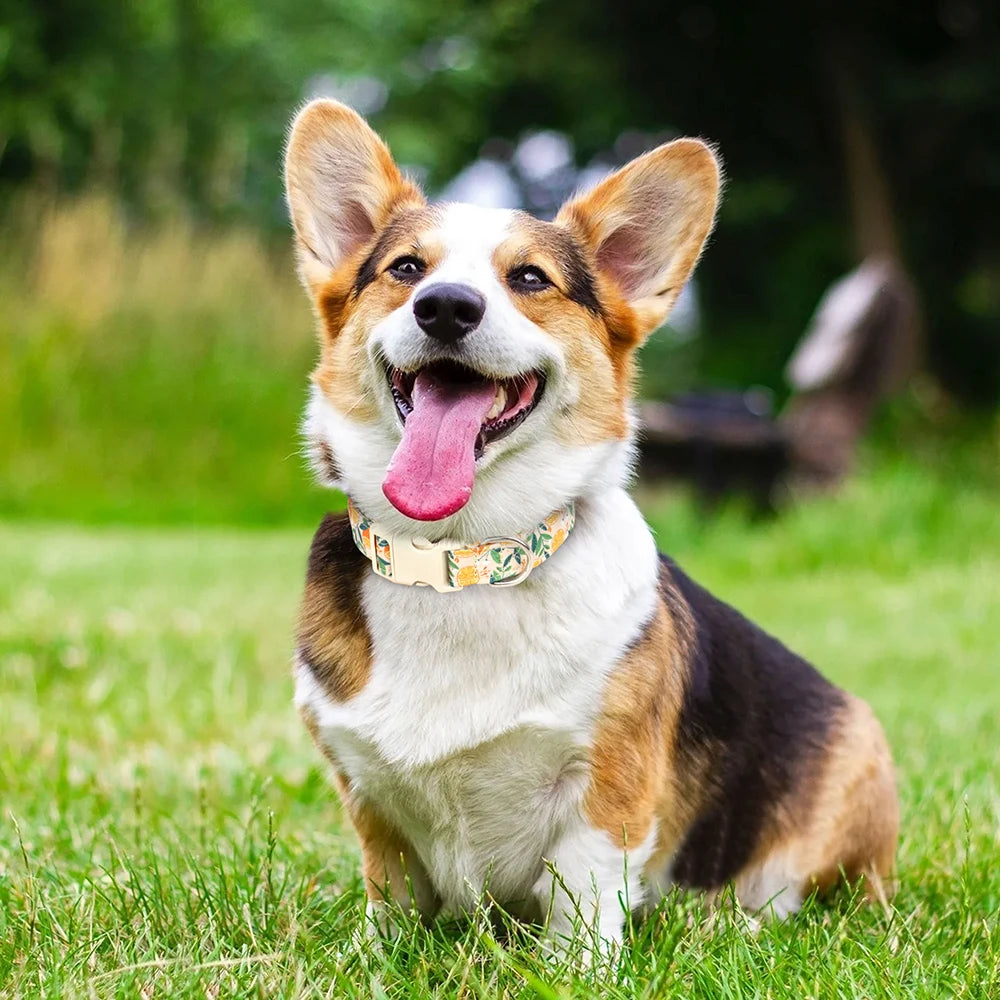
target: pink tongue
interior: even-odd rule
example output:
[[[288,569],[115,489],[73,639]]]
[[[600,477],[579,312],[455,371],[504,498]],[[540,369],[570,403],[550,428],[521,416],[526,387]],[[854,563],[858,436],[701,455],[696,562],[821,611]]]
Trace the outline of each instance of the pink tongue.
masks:
[[[475,471],[475,444],[482,424],[496,397],[497,387],[493,381],[457,384],[441,381],[425,371],[417,374],[412,392],[412,410],[405,420],[402,439],[390,461],[382,487],[385,495],[397,510],[411,518],[423,521],[435,521],[455,513],[467,503],[471,495]]]

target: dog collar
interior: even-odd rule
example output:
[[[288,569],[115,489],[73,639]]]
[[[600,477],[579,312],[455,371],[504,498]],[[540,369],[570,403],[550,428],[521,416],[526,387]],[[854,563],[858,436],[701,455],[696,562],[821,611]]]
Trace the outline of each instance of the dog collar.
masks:
[[[352,533],[356,546],[370,560],[375,573],[395,583],[406,585],[430,586],[442,593],[457,591],[474,584],[485,584],[497,587],[513,586],[523,582],[534,568],[547,560],[565,541],[575,524],[575,507],[573,503],[551,514],[528,534],[492,537],[471,545],[448,540],[433,542],[418,536],[394,535],[365,515],[349,500],[348,509]]]

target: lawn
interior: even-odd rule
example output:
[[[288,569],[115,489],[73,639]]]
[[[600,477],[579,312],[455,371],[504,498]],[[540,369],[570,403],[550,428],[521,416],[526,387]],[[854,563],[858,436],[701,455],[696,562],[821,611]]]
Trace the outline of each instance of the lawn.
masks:
[[[805,502],[772,523],[749,524],[737,510],[703,522],[683,498],[653,493],[641,496],[662,542],[693,574],[871,702],[885,724],[898,763],[903,812],[898,893],[888,913],[841,898],[753,936],[729,909],[710,922],[691,899],[669,897],[650,920],[636,928],[616,972],[593,975],[546,963],[523,930],[494,928],[483,920],[415,929],[382,952],[359,953],[351,943],[363,907],[356,846],[320,763],[291,707],[290,641],[309,529],[75,526],[12,520],[0,526],[0,993],[5,997],[564,997],[995,997],[1000,995],[1000,700],[996,677],[1000,644],[1000,530],[994,477],[960,476],[953,467],[882,459],[838,497]]]

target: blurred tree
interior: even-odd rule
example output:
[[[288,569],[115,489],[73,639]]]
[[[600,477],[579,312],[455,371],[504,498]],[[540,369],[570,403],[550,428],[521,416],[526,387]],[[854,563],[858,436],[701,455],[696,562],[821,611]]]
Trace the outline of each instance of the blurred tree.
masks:
[[[585,156],[612,142],[624,124],[654,132],[668,126],[719,142],[729,177],[718,236],[701,270],[708,327],[701,375],[707,380],[778,385],[778,373],[825,287],[873,250],[897,254],[915,278],[925,309],[930,367],[948,388],[968,401],[996,403],[1000,397],[1000,228],[986,220],[1000,217],[1000,150],[995,137],[1000,114],[1000,34],[996,6],[983,0],[943,0],[934,6],[860,2],[812,5],[763,0],[751,5],[715,1],[653,6],[642,0],[582,4],[577,0],[548,0],[540,5],[533,30],[512,48],[508,58],[518,68],[491,106],[492,130],[510,136],[530,125],[562,128],[574,135]]]
[[[369,112],[404,163],[421,169],[432,189],[445,184],[493,135],[514,140],[530,129],[557,129],[572,137],[582,162],[613,146],[626,129],[701,134],[719,143],[730,176],[718,237],[701,271],[707,327],[700,372],[704,381],[781,385],[780,371],[824,288],[875,246],[896,252],[915,279],[925,312],[929,365],[945,385],[968,402],[1000,401],[1000,233],[997,226],[1000,150],[994,138],[1000,114],[1000,34],[996,5],[984,0],[938,0],[937,4],[842,3],[809,5],[767,0],[748,5],[727,0],[651,5],[644,0],[448,0],[422,5],[373,0],[284,0],[250,5],[231,0],[45,0],[0,0],[0,196],[27,183],[58,190],[93,183],[115,187],[135,212],[174,211],[183,204],[208,220],[249,213],[271,228],[284,227],[278,168],[283,131],[295,104],[310,93],[335,93]]]
[[[404,162],[436,165],[435,178],[446,178],[483,139],[483,108],[507,77],[499,60],[503,40],[526,28],[534,0],[503,0],[481,8],[456,0],[441,0],[433,6],[401,5],[384,0],[288,0],[252,6],[229,0],[51,0],[38,5],[19,0],[0,0],[0,190],[28,183],[54,189],[72,189],[94,182],[115,186],[132,209],[148,211],[185,203],[202,216],[245,210],[283,225],[278,165],[285,127],[296,104],[312,93],[331,93],[346,99],[358,95],[357,80],[367,80],[393,98],[378,120]],[[365,111],[380,111],[385,99]]]

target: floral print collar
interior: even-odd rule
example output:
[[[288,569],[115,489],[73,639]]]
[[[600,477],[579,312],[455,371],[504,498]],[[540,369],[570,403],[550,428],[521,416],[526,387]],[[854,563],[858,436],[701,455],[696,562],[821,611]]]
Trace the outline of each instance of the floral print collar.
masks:
[[[565,541],[575,524],[575,507],[573,503],[553,513],[527,534],[492,537],[474,545],[447,541],[433,543],[419,537],[393,535],[365,515],[349,500],[348,512],[355,545],[371,561],[373,569],[377,574],[397,584],[430,586],[441,592],[454,592],[470,585],[483,584],[499,587],[512,586],[523,582],[532,570],[548,559]]]

